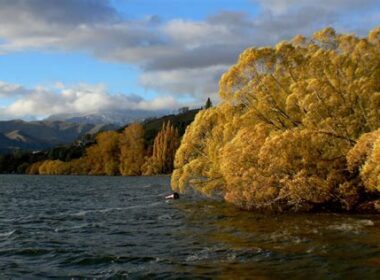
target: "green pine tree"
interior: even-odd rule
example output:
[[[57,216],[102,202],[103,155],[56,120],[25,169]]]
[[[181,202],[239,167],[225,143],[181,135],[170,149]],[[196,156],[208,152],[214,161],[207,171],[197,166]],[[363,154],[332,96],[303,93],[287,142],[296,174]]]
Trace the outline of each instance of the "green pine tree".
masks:
[[[211,98],[208,98],[205,105],[205,109],[208,109],[212,107],[212,103],[210,99]]]

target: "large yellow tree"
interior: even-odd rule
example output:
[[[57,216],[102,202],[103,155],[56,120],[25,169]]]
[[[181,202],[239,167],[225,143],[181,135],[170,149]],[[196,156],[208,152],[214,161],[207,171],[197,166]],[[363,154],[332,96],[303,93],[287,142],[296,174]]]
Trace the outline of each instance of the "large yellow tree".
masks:
[[[188,187],[193,187],[205,193],[223,195],[226,200],[247,209],[307,210],[329,207],[350,210],[361,201],[363,189],[372,193],[380,180],[374,179],[379,172],[375,163],[379,154],[376,140],[368,154],[368,161],[363,168],[349,169],[346,156],[363,134],[372,132],[380,127],[380,28],[374,29],[367,38],[359,38],[352,35],[340,35],[328,27],[309,38],[298,36],[288,42],[281,42],[274,47],[248,49],[241,54],[236,65],[223,75],[220,82],[220,95],[223,101],[216,107],[200,112],[185,134],[175,159],[175,169],[172,179],[172,188],[183,191]]]
[[[164,123],[160,131],[157,135],[154,140],[153,150],[153,154],[149,157],[147,159],[142,168],[143,170],[143,175],[148,175],[167,174],[172,172],[173,168],[174,157],[179,144],[179,139],[178,130],[170,122]]]
[[[98,134],[96,138],[97,144],[88,148],[87,151],[87,156],[88,160],[92,167],[91,174],[98,175],[119,175],[120,154],[119,143],[119,134],[114,131],[107,131]]]
[[[142,125],[136,123],[128,126],[120,136],[120,171],[121,175],[128,176],[134,175],[135,176],[141,174],[141,167],[144,162],[145,151],[144,142],[144,130]]]

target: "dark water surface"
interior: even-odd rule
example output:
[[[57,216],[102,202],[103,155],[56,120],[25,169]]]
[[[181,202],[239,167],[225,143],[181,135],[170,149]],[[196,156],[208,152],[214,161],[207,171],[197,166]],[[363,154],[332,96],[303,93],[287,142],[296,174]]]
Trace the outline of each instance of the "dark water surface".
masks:
[[[142,177],[136,178],[114,177],[25,176],[0,175],[0,279],[43,279],[47,278],[78,279],[86,278],[92,279],[246,279],[313,279],[380,279],[380,216],[355,216],[328,214],[300,215],[265,215],[239,211],[222,203],[208,201],[192,196],[184,196],[178,201],[166,201],[162,198],[170,192],[169,177]]]

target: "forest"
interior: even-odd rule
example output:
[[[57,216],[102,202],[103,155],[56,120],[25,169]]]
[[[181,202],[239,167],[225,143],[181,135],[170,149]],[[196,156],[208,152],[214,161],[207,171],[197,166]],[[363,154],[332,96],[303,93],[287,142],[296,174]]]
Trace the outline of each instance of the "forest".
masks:
[[[172,179],[172,189],[183,192],[191,188],[209,196],[219,196],[243,209],[253,210],[296,211],[328,210],[337,211],[358,211],[369,209],[380,210],[379,196],[380,188],[380,26],[371,31],[366,39],[350,34],[338,34],[330,27],[315,33],[309,38],[298,35],[289,41],[283,41],[272,47],[250,48],[241,54],[236,65],[223,75],[220,81],[220,97],[222,101],[216,106],[198,113],[193,123],[188,127],[176,154]]]

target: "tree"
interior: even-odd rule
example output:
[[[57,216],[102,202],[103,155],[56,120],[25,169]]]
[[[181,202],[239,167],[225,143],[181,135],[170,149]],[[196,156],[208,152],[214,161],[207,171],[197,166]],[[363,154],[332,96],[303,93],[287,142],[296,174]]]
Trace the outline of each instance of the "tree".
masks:
[[[208,98],[205,104],[205,109],[208,109],[212,107],[212,103],[210,99],[211,98]]]
[[[120,171],[121,175],[128,176],[135,176],[141,174],[141,167],[144,162],[145,149],[144,144],[144,130],[141,125],[136,123],[128,126],[120,136]]]
[[[169,122],[163,124],[162,128],[155,138],[153,146],[153,152],[152,156],[147,159],[142,168],[144,175],[167,174],[172,172],[173,168],[173,164],[175,153],[179,145],[179,141],[178,130]]]
[[[365,188],[368,192],[376,192],[380,191],[380,129],[364,134],[360,137],[355,146],[351,149],[347,155],[348,167],[351,173],[355,174],[359,173],[363,184]]]
[[[93,175],[119,175],[120,156],[119,141],[119,134],[114,131],[108,131],[99,133],[96,138],[96,144],[91,146],[86,149],[85,161],[89,164],[90,168],[89,174]]]
[[[310,40],[298,35],[290,42],[282,42],[273,47],[247,49],[240,56],[238,63],[222,76],[220,83],[220,94],[222,101],[218,106],[201,112],[186,131],[175,158],[175,168],[172,178],[172,188],[183,191],[189,186],[207,194],[222,194],[227,201],[248,209],[309,210],[328,205],[332,208],[351,209],[367,196],[361,195],[363,183],[367,192],[376,190],[378,183],[375,179],[379,171],[376,167],[378,152],[376,141],[360,171],[356,167],[349,173],[347,156],[362,135],[380,128],[380,28],[373,30],[367,38],[358,38],[352,35],[338,35],[330,27],[314,34]]]

